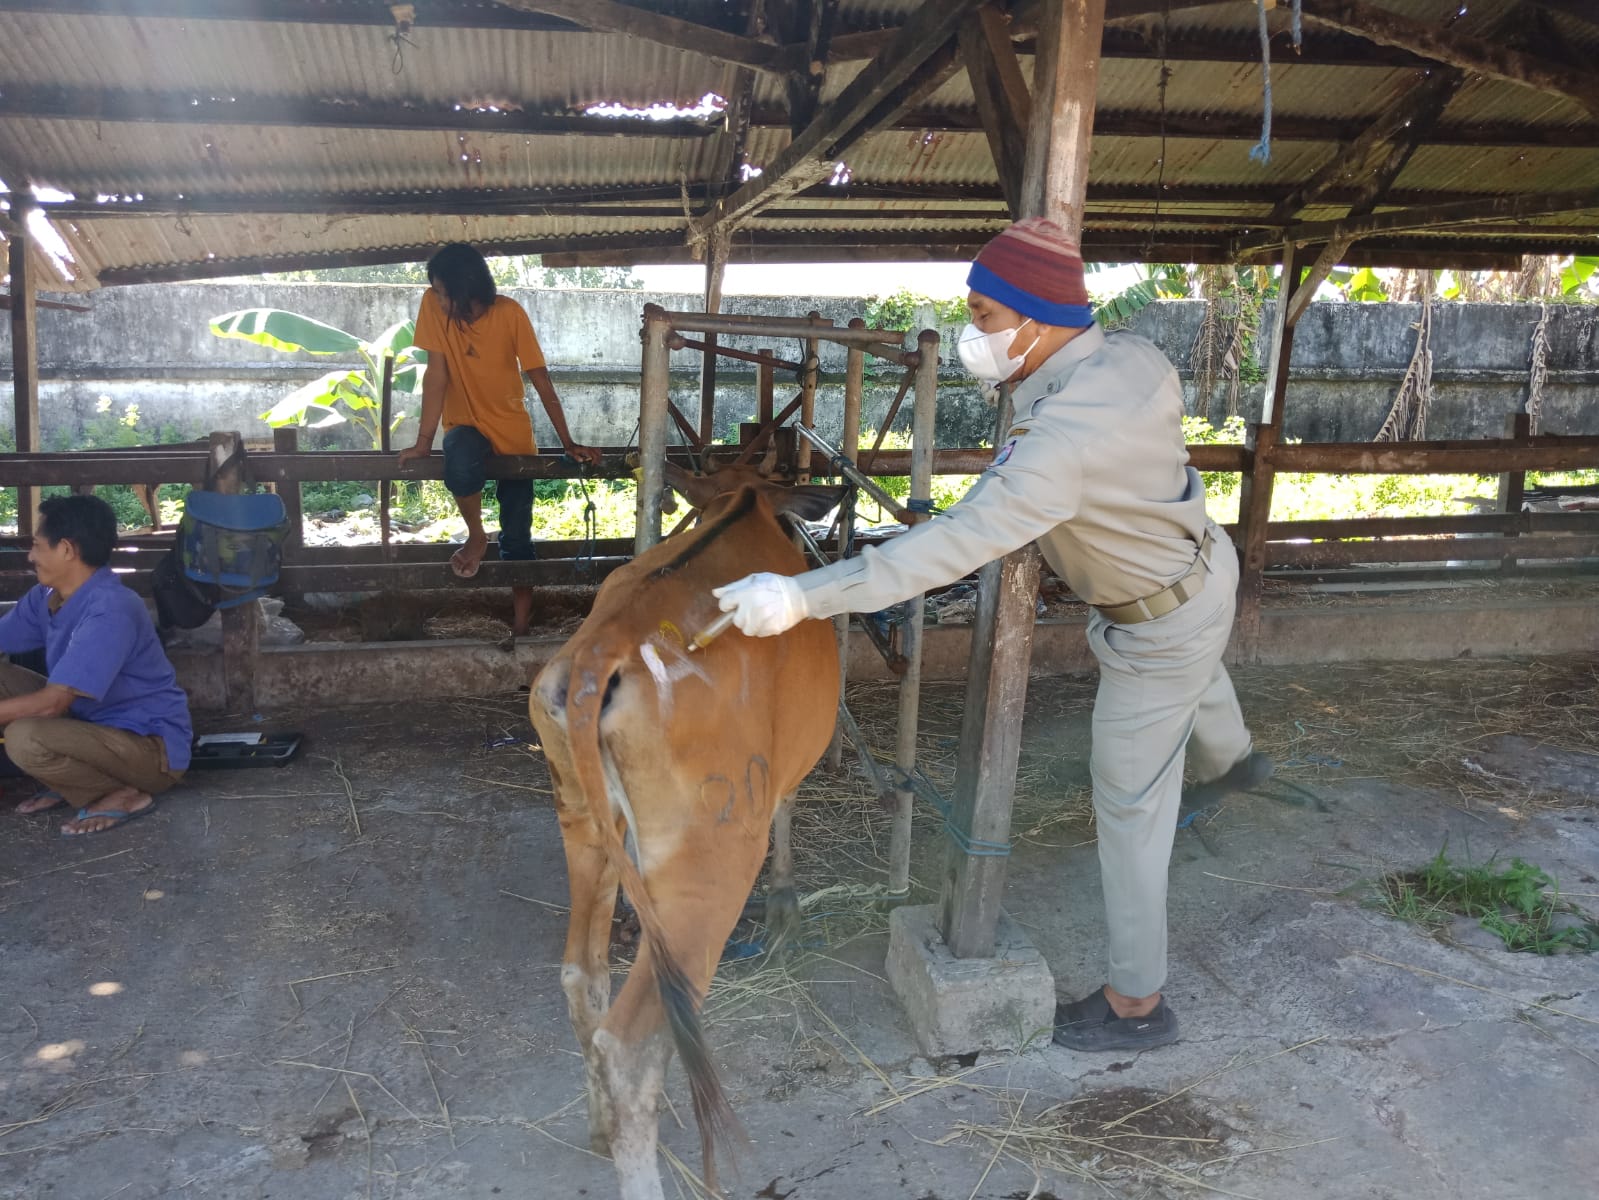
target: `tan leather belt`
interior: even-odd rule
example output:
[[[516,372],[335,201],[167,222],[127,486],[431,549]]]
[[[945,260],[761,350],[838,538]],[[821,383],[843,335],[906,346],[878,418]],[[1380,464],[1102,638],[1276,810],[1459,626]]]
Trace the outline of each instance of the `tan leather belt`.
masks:
[[[1192,566],[1179,580],[1160,591],[1126,604],[1115,606],[1095,606],[1098,612],[1108,620],[1117,624],[1134,624],[1152,620],[1170,613],[1201,593],[1209,572],[1207,558],[1212,542],[1212,534],[1207,532]]]

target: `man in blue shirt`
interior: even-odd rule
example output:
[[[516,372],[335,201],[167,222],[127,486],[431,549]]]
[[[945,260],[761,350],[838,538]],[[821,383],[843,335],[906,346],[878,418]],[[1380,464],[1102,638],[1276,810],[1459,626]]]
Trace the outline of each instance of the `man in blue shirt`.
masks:
[[[66,835],[98,833],[153,810],[157,796],[178,781],[189,764],[192,733],[187,700],[162,649],[144,602],[120,582],[107,565],[117,534],[115,517],[107,503],[91,495],[49,498],[40,505],[37,531],[29,556],[39,581],[0,622],[0,653],[17,654],[44,649],[48,678],[9,663],[0,663],[0,727],[9,759],[50,790],[18,808],[29,813],[66,801],[78,814],[61,827]]]

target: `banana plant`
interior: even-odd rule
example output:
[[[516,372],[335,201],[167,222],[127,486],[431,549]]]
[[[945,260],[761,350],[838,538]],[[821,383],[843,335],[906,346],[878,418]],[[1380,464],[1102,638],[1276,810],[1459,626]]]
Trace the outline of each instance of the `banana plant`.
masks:
[[[1599,256],[1584,256],[1578,255],[1563,265],[1560,277],[1561,294],[1566,297],[1575,297],[1581,294],[1584,286],[1599,270]]]
[[[427,353],[413,345],[414,321],[397,322],[370,341],[300,314],[272,308],[251,308],[211,318],[209,330],[218,337],[240,339],[287,353],[302,351],[315,355],[359,353],[363,366],[337,368],[295,389],[260,416],[272,427],[295,426],[317,429],[350,421],[369,437],[374,450],[382,447],[381,387],[384,359],[394,358],[393,392],[413,394],[419,391]],[[390,432],[411,415],[408,411],[393,415]]]
[[[1094,320],[1102,325],[1113,326],[1128,321],[1144,308],[1157,300],[1183,298],[1193,294],[1187,270],[1179,264],[1149,264],[1136,267],[1142,276],[1120,292],[1096,303],[1093,310]],[[1085,263],[1085,272],[1095,274],[1107,269],[1104,263]]]

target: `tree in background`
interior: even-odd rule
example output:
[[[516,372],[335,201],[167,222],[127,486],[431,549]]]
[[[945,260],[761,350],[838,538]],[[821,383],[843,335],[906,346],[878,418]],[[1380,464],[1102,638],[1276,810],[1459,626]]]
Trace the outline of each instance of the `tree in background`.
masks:
[[[1599,303],[1599,256],[1524,256],[1519,270],[1471,272],[1370,268],[1333,270],[1327,285],[1345,300],[1369,302],[1419,302],[1436,288],[1436,298],[1474,302],[1554,302],[1572,304]]]

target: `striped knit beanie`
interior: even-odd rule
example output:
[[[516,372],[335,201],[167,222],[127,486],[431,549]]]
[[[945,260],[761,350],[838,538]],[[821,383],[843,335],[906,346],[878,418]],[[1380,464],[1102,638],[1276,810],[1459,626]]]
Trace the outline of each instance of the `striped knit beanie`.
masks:
[[[1016,222],[991,240],[979,253],[968,272],[967,287],[1046,325],[1079,328],[1093,324],[1092,310],[1084,282],[1083,265],[1079,247],[1060,226],[1045,218],[1029,218]]]

